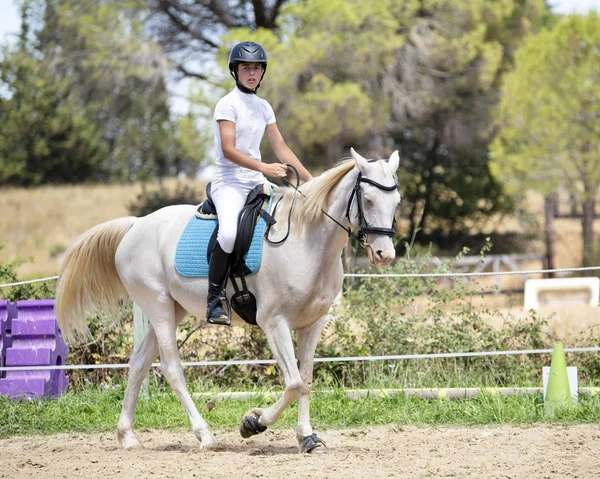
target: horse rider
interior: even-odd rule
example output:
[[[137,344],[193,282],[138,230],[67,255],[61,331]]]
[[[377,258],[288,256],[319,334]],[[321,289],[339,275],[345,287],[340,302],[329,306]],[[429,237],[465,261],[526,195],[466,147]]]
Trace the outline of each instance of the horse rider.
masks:
[[[240,42],[233,47],[229,56],[229,70],[236,83],[235,88],[219,100],[214,111],[214,137],[217,169],[211,187],[211,195],[217,211],[219,226],[216,245],[210,258],[208,278],[207,321],[214,323],[226,323],[227,315],[221,304],[222,292],[227,280],[230,256],[233,251],[237,230],[238,216],[245,203],[248,193],[258,185],[268,182],[264,175],[281,178],[286,176],[287,164],[294,165],[303,180],[308,181],[312,176],[285,142],[276,123],[274,111],[270,104],[256,94],[267,68],[267,55],[262,46],[254,42]],[[264,164],[261,159],[260,144],[265,134],[275,154],[282,163]]]

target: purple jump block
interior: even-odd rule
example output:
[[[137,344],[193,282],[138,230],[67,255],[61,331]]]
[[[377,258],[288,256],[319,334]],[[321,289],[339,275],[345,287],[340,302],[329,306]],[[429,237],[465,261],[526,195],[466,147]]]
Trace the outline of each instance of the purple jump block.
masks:
[[[16,304],[7,300],[0,300],[0,367],[4,367],[6,360],[6,350],[12,346],[12,321],[17,315],[17,309]],[[5,373],[2,371],[0,374],[0,378],[4,377]]]
[[[25,300],[16,302],[17,317],[12,319],[12,346],[6,349],[5,366],[9,367],[63,365],[68,354],[68,347],[65,343],[59,330],[54,311],[54,300]],[[63,370],[34,370],[12,371],[8,370],[0,380],[0,394],[6,395],[16,398],[50,397],[60,395],[68,387],[68,379],[65,375]]]

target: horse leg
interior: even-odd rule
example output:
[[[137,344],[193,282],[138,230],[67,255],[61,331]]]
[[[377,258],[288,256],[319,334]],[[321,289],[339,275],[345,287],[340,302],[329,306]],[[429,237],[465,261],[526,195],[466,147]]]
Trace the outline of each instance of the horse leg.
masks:
[[[153,362],[158,355],[159,351],[155,333],[152,326],[145,336],[139,348],[131,357],[129,362],[130,368],[122,409],[117,429],[117,437],[120,444],[124,449],[129,449],[135,447],[142,446],[142,443],[134,431],[134,419],[135,411],[142,383],[147,376]],[[178,325],[186,315],[186,311],[178,305],[176,305],[176,321]]]
[[[158,344],[161,361],[161,370],[180,401],[190,420],[192,430],[200,442],[202,448],[213,447],[219,443],[210,431],[207,423],[200,415],[188,391],[185,381],[183,370],[179,356],[176,338],[176,330],[177,324],[175,311],[177,305],[170,299],[158,303],[154,302],[150,308],[145,309],[143,305],[138,303],[147,316],[155,332]]]
[[[241,436],[246,438],[266,430],[266,426],[273,424],[288,406],[299,398],[305,387],[299,372],[297,365],[290,331],[284,319],[279,317],[273,317],[272,322],[273,326],[265,327],[265,332],[270,348],[273,353],[284,376],[285,384],[285,389],[281,398],[267,409],[253,408],[244,415],[240,427]]]
[[[135,410],[138,399],[141,386],[148,373],[152,363],[158,354],[158,345],[154,331],[151,327],[144,338],[140,347],[132,356],[129,362],[130,370],[121,413],[117,429],[117,438],[122,447],[125,449],[143,445],[133,430]]]
[[[312,389],[313,377],[314,354],[324,325],[326,320],[326,316],[322,316],[316,323],[309,327],[297,330],[297,340],[299,371],[305,386],[300,397],[298,399],[298,420],[296,431],[300,452],[319,453],[326,452],[325,444],[313,431],[310,422],[310,394]]]

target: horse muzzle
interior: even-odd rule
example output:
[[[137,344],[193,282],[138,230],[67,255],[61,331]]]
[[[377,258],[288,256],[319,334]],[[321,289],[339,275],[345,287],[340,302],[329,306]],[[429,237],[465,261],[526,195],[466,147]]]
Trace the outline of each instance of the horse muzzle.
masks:
[[[395,258],[396,252],[391,238],[378,238],[372,243],[368,243],[367,250],[368,257],[371,264],[381,267],[387,267]]]

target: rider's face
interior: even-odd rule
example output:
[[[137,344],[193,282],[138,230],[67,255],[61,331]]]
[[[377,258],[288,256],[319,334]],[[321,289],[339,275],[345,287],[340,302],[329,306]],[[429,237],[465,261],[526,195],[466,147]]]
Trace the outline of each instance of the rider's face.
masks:
[[[263,71],[263,65],[259,63],[242,63],[238,65],[238,77],[241,84],[247,88],[251,90],[255,90],[259,82],[260,82]]]

